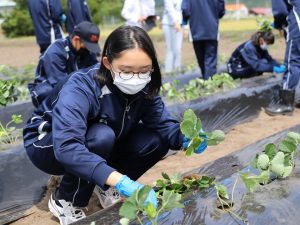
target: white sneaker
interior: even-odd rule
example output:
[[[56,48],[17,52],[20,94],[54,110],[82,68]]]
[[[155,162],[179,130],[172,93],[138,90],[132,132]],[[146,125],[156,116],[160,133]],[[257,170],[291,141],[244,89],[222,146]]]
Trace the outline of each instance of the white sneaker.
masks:
[[[120,195],[116,189],[112,187],[111,186],[108,190],[104,191],[97,185],[96,184],[94,191],[94,192],[97,196],[99,200],[102,207],[105,208],[106,208],[116,203],[120,200]]]
[[[79,220],[85,218],[86,216],[82,209],[78,208],[73,206],[71,202],[68,202],[64,200],[55,200],[52,193],[48,202],[48,207],[50,211],[54,214],[54,216],[58,218],[60,222],[60,225],[67,225]]]

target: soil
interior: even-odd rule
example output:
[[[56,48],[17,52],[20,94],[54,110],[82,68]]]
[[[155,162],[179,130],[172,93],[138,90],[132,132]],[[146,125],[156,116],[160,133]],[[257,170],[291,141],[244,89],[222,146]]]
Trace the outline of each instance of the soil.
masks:
[[[259,117],[250,122],[239,125],[230,130],[226,135],[226,139],[222,143],[217,146],[210,146],[203,154],[191,156],[187,158],[182,151],[170,156],[159,162],[152,168],[148,171],[138,180],[140,183],[152,185],[155,180],[161,178],[161,173],[165,172],[169,174],[173,174],[177,172],[183,173],[199,167],[204,164],[212,161],[238,150],[259,140],[300,123],[300,109],[295,109],[295,110],[292,116],[281,116],[271,117],[267,115],[262,111],[259,116]],[[44,198],[40,203],[28,210],[26,212],[27,217],[21,219],[11,224],[14,225],[57,225],[58,221],[48,210],[47,203],[54,186],[52,181],[51,187]],[[96,197],[94,195],[90,201],[89,205],[87,208],[87,215],[101,209]]]

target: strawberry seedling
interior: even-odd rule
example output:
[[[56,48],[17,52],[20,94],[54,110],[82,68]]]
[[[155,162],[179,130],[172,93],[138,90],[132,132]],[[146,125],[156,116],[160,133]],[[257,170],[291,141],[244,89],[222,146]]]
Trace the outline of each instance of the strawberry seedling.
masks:
[[[294,167],[294,153],[300,143],[300,134],[293,132],[289,132],[285,138],[277,146],[272,143],[266,145],[263,153],[256,156],[250,165],[254,168],[261,172],[258,176],[250,173],[251,172],[240,173],[240,177],[249,192],[253,192],[257,188],[259,184],[267,184],[270,180],[271,174],[277,178],[282,179],[287,177],[291,174]]]
[[[203,132],[202,129],[202,123],[200,119],[195,114],[192,109],[189,109],[184,112],[184,116],[183,120],[180,125],[181,132],[190,140],[189,144],[187,147],[186,154],[187,156],[191,156],[195,150],[197,150],[201,143],[205,140],[206,140],[208,146],[214,145],[218,145],[219,143],[225,139],[225,135],[223,131],[219,130],[215,130],[211,132]]]
[[[146,215],[153,225],[157,225],[158,221],[158,216],[162,213],[170,210],[174,208],[181,208],[185,207],[179,202],[181,199],[181,195],[172,191],[164,190],[162,195],[158,196],[159,204],[158,210],[154,205],[150,203],[145,204],[145,201],[151,189],[151,186],[144,186],[144,187],[134,192],[131,197],[126,200],[120,208],[119,215],[123,217],[120,221],[121,225],[129,225],[130,221],[136,219],[142,225],[143,223],[141,218],[143,214]]]

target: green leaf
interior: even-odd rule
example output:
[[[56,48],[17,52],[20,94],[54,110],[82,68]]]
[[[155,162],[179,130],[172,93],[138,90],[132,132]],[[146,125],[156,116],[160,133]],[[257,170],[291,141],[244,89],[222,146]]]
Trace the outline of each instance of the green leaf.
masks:
[[[207,145],[209,146],[213,145],[217,145],[222,141],[225,139],[225,135],[223,131],[219,130],[215,130],[210,133],[207,133],[208,138],[207,139]]]
[[[249,192],[252,192],[256,189],[259,184],[259,180],[257,176],[251,176],[249,172],[244,172],[246,173],[240,173],[240,177],[246,188]]]
[[[198,118],[197,121],[195,130],[199,132],[200,131],[202,127],[202,123],[200,118]]]
[[[286,177],[290,176],[291,172],[292,174],[293,168],[293,164],[292,166],[288,166],[284,168],[284,172],[282,176],[282,178],[286,178]]]
[[[146,185],[145,186],[138,190],[137,194],[137,198],[138,208],[143,208],[143,206],[145,202],[146,198],[147,200],[148,195],[152,188],[150,186]]]
[[[282,164],[283,166],[284,162],[284,153],[282,152],[277,152],[277,153],[273,159],[272,158],[271,164]]]
[[[215,185],[216,192],[217,190],[217,195],[222,199],[229,199],[229,197],[227,189],[224,185],[218,184]]]
[[[284,140],[279,143],[279,147],[278,147],[280,151],[288,153],[294,152],[295,151],[297,146],[292,142],[285,140]]]
[[[268,169],[269,165],[269,158],[267,154],[262,154],[258,156],[257,161],[257,167],[262,170],[264,170]]]
[[[252,167],[256,169],[258,168],[257,165],[258,156],[260,155],[256,154],[255,158],[250,162],[251,167]]]
[[[165,184],[163,180],[160,179],[156,181],[155,184],[156,187],[161,188],[165,187]]]
[[[289,132],[287,135],[287,137],[293,139],[297,145],[298,144],[300,143],[300,134],[295,132]]]
[[[271,164],[271,168],[270,166],[271,171],[280,177],[282,177],[284,175],[285,169],[284,165],[282,164]]]
[[[14,115],[16,114],[12,115],[12,117],[11,117],[13,121],[17,124],[19,124],[23,122],[22,117],[22,115]]]
[[[269,170],[264,170],[266,171],[262,171],[261,173],[258,177],[259,183],[262,184],[267,184],[269,181],[270,174]]]
[[[163,172],[162,173],[162,177],[167,180],[171,180],[168,174]]]
[[[149,219],[149,220],[153,220],[153,218],[155,218],[157,213],[156,209],[154,205],[152,203],[148,202],[146,206],[144,207],[144,211],[145,211]]]
[[[276,154],[277,150],[276,149],[276,145],[272,144],[274,143],[269,143],[271,144],[267,144],[265,147],[265,151],[264,149],[265,154],[269,157],[269,160],[272,160]]]
[[[138,210],[137,206],[133,204],[133,203],[126,200],[122,205],[119,211],[119,215],[128,219],[131,220],[135,219],[137,214]]]
[[[120,222],[121,225],[129,225],[130,220],[127,218],[121,218],[119,222]]]
[[[184,121],[188,120],[190,121],[195,125],[197,122],[197,117],[195,113],[194,113],[192,109],[187,109],[184,113]]]
[[[185,120],[181,122],[180,127],[181,130],[183,134],[187,137],[191,139],[193,138],[195,133],[194,124],[192,121],[188,120]]]
[[[186,156],[191,156],[194,152],[194,147],[193,146],[189,146],[185,153]]]
[[[163,211],[168,211],[174,208],[184,208],[184,205],[179,202],[181,199],[181,194],[175,193],[172,191],[165,190],[163,193],[162,200],[162,207]]]

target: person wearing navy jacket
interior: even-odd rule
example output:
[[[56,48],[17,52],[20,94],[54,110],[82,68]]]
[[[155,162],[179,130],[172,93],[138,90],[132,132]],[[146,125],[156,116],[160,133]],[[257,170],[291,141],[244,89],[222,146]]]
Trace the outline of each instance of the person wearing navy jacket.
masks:
[[[67,16],[67,30],[70,36],[72,34],[75,26],[84,21],[94,22],[92,20],[92,19],[87,1],[85,0],[68,0],[67,5],[68,5]]]
[[[92,23],[84,21],[76,26],[72,35],[64,39],[60,39],[53,43],[41,57],[36,70],[36,77],[34,83],[27,84],[32,98],[33,104],[37,107],[49,94],[57,83],[72,72],[82,68],[86,68],[98,62],[97,58],[97,54],[99,54],[100,50],[98,43],[100,32],[97,26]]]
[[[24,143],[28,156],[36,167],[47,173],[63,176],[61,184],[50,197],[48,205],[51,212],[59,219],[61,224],[68,224],[85,217],[84,213],[79,207],[86,207],[96,184],[101,187],[104,192],[113,188],[121,195],[125,197],[131,196],[134,191],[143,187],[143,185],[135,181],[164,156],[169,149],[181,149],[186,140],[180,129],[180,123],[171,118],[161,98],[158,94],[162,84],[159,66],[151,39],[143,29],[133,26],[125,26],[116,29],[108,37],[104,46],[101,61],[101,65],[97,64],[89,68],[74,72],[61,88],[61,83],[55,87],[55,91],[34,112],[23,131]],[[155,192],[151,190],[146,200],[157,207]],[[195,153],[201,153],[207,148],[205,139]]]
[[[60,23],[64,21],[65,16],[63,12],[62,3],[61,5],[61,0],[28,0],[28,6],[32,21],[34,26],[34,30],[37,42],[40,47],[40,53],[42,54],[48,47],[52,43],[56,40],[64,37],[64,35]]]
[[[280,64],[275,60],[271,57],[268,51],[268,45],[274,44],[275,40],[274,35],[270,32],[259,31],[252,35],[251,40],[249,40],[240,45],[232,54],[227,65],[228,69],[228,73],[234,78],[247,78],[255,76],[261,75],[265,72],[283,73],[285,70],[285,66]]]
[[[277,97],[277,101],[275,104],[271,103],[266,109],[266,113],[272,116],[277,115],[291,114],[294,110],[294,105],[300,108],[300,101],[298,98],[295,102],[295,90],[300,88],[299,86],[300,72],[300,14],[300,0],[288,0],[290,1],[282,0],[278,0],[279,4],[286,7],[280,7],[282,15],[285,15],[286,11],[288,12],[287,21],[288,24],[287,29],[287,46],[285,56],[285,64],[287,69],[284,74],[282,82],[282,86],[278,93]],[[277,2],[273,2],[273,4],[277,4]]]
[[[287,35],[287,22],[288,10],[284,1],[280,0],[272,0],[272,11],[274,19],[273,25],[275,29],[282,30],[283,30],[285,39]]]
[[[201,70],[202,76],[205,80],[217,73],[217,52],[219,35],[218,31],[219,23],[219,19],[223,17],[225,13],[225,4],[224,0],[182,0],[182,6],[183,24],[187,24],[188,20],[189,23],[194,50],[195,51],[198,63]]]

